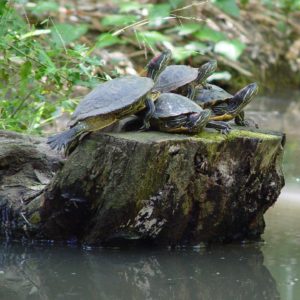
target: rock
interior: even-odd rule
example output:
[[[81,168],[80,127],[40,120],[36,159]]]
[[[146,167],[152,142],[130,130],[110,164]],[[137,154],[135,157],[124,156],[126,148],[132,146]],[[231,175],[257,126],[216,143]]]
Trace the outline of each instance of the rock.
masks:
[[[205,130],[197,136],[192,136],[154,132],[139,132],[92,134],[82,142],[71,155],[38,200],[42,204],[38,214],[33,219],[29,209],[26,217],[39,228],[33,235],[34,238],[72,240],[78,240],[83,243],[104,245],[111,244],[150,242],[160,245],[197,244],[201,242],[219,242],[257,238],[263,233],[264,225],[263,213],[276,201],[284,182],[281,166],[282,155],[285,139],[283,134],[274,132],[248,131],[237,127],[227,136]]]
[[[40,202],[35,200],[38,196],[42,194],[44,189],[50,182],[55,173],[62,167],[62,159],[46,145],[46,140],[42,138],[34,137],[7,131],[0,131],[0,225],[0,236],[8,238],[12,237],[17,238],[27,237],[27,230],[31,230],[32,225],[30,224],[25,215],[28,210],[33,214],[39,210]],[[32,208],[35,203],[36,205],[35,209]]]

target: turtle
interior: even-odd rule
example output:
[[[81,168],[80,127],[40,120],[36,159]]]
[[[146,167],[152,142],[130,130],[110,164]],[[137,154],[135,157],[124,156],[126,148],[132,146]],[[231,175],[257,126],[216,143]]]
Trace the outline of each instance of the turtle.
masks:
[[[181,133],[197,133],[204,127],[211,127],[221,131],[221,132],[226,133],[230,131],[230,127],[227,123],[223,122],[209,121],[211,117],[212,111],[209,109],[203,109],[198,105],[187,97],[173,93],[164,93],[160,95],[155,103],[155,113],[151,116],[150,121],[151,128],[166,132]]]
[[[187,85],[191,85],[191,91],[197,85],[201,84],[205,84],[206,79],[216,70],[217,66],[217,60],[211,60],[204,64],[198,68],[193,67],[185,65],[172,65],[168,66],[158,75],[157,80],[155,84],[154,89],[162,93],[165,93],[177,90],[178,89]],[[185,94],[185,91],[180,91],[180,94]]]
[[[217,86],[212,84],[208,84],[204,87],[196,87],[194,91],[190,90],[187,96],[190,98],[204,109],[211,109],[212,113],[211,120],[220,121],[229,121],[235,118],[235,124],[242,126],[250,125],[246,120],[245,122],[244,114],[243,110],[245,106],[253,100],[258,91],[258,87],[257,83],[251,83],[243,88],[233,95],[230,94],[223,89]]]
[[[85,135],[90,132],[102,129],[125,117],[135,113],[146,108],[146,113],[144,117],[144,128],[149,128],[149,119],[154,111],[154,106],[153,102],[157,99],[160,93],[157,91],[153,91],[154,83],[153,79],[148,77],[130,76],[125,76],[108,81],[99,85],[81,100],[74,112],[69,123],[70,129],[49,137],[47,142],[52,149],[60,150],[65,149],[65,154],[69,155],[76,145],[78,141]],[[156,72],[160,72],[163,70],[170,59],[171,55],[170,51],[166,51],[154,58],[150,70],[153,77],[157,76]],[[151,72],[151,68],[155,68],[155,71]]]

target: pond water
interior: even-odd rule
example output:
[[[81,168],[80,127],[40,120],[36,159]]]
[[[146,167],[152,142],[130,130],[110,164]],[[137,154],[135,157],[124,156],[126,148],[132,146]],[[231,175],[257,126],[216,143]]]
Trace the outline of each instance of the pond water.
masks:
[[[178,299],[228,300],[244,299],[270,299],[295,300],[300,299],[300,133],[300,95],[288,93],[292,100],[285,97],[276,98],[260,97],[250,108],[248,115],[256,119],[262,128],[285,131],[288,135],[284,163],[286,183],[279,200],[266,214],[266,230],[262,242],[233,244],[208,248],[198,247],[174,250],[160,249],[151,250],[147,249],[134,250],[107,249],[57,245],[42,245],[38,244],[26,245],[14,243],[0,245],[0,300],[29,299]]]

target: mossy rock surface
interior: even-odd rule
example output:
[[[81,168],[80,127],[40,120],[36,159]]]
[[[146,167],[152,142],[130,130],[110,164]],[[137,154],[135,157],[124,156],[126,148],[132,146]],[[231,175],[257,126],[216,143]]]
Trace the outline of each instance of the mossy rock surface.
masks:
[[[228,136],[221,135],[213,131],[205,131],[197,135],[168,134],[157,132],[138,132],[94,134],[84,139],[67,160],[43,195],[41,202],[39,232],[35,237],[51,239],[77,239],[83,242],[101,245],[139,242],[151,242],[161,245],[196,244],[200,242],[228,241],[259,237],[264,229],[263,214],[276,200],[284,183],[281,164],[284,142],[284,135],[280,133],[255,130],[251,131],[236,127]]]

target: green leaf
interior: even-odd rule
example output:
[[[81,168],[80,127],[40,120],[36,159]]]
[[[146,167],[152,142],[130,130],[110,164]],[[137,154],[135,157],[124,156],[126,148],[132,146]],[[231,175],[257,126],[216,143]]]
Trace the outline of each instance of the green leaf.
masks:
[[[116,44],[120,44],[124,42],[119,38],[116,36],[114,36],[110,33],[104,33],[100,35],[99,36],[96,43],[96,47],[101,48],[108,47]]]
[[[79,38],[87,32],[88,28],[89,27],[85,24],[75,25],[76,24],[70,25],[72,24],[57,24],[51,28],[53,42],[58,46],[62,47],[64,44],[67,45],[72,42]]]
[[[232,78],[231,74],[227,71],[222,71],[224,72],[216,72],[212,74],[212,75],[208,77],[208,82],[216,80],[214,81],[220,81],[220,80],[224,81],[228,81]]]
[[[2,16],[8,9],[8,1],[0,1],[0,16]]]
[[[164,18],[168,17],[170,14],[170,5],[168,4],[156,4],[152,6],[149,12],[149,15],[150,25],[158,26],[162,24],[164,22]]]
[[[284,21],[279,21],[277,24],[277,29],[284,33],[287,32],[288,28],[289,25]]]
[[[199,53],[204,54],[211,51],[211,46],[206,44],[206,43],[199,42],[195,41],[196,42],[191,42],[186,45],[185,48],[188,50],[192,50]]]
[[[31,74],[32,66],[31,62],[29,61],[27,61],[21,66],[20,71],[20,76],[22,80],[26,80],[29,76]]]
[[[187,23],[179,26],[175,27],[175,30],[179,32],[177,33],[180,35],[188,35],[196,32],[200,30],[198,29],[201,29],[201,25],[197,23]]]
[[[141,32],[137,32],[136,35],[140,43],[142,43],[142,42],[150,45],[153,46],[158,42],[168,41],[170,40],[169,37],[166,36],[157,31],[143,31]]]
[[[128,14],[126,15],[109,15],[103,18],[101,22],[102,25],[106,27],[115,26],[124,26],[135,22],[138,20],[138,16],[134,15],[130,15]]]
[[[8,58],[11,62],[17,64],[17,65],[21,65],[25,62],[23,57],[17,56],[12,56]]]
[[[236,0],[213,0],[212,3],[213,3],[218,7],[224,12],[235,17],[239,17],[240,15],[240,10],[238,6],[237,5]]]
[[[243,52],[245,50],[246,46],[245,44],[237,40],[228,40],[226,41],[221,41],[215,44],[214,51],[217,53],[221,54],[230,59],[236,61]]]
[[[186,47],[175,47],[172,51],[172,55],[173,59],[177,62],[182,61],[192,56],[197,54],[194,50],[190,50],[185,48]]]
[[[168,0],[169,3],[172,9],[178,8],[180,5],[181,7],[184,6],[184,1],[182,0]]]
[[[42,30],[37,30],[31,31],[27,33],[20,36],[20,40],[25,39],[30,37],[43,35],[51,33],[51,30],[49,29],[46,29]]]
[[[47,66],[47,68],[52,69],[56,69],[56,67],[54,63],[53,63],[51,59],[46,52],[42,49],[36,49],[36,51],[38,54],[38,60],[43,64]]]
[[[137,2],[131,2],[133,1],[128,2],[125,2],[120,4],[120,13],[125,13],[135,11],[142,9],[142,8],[146,6],[145,5]]]
[[[59,5],[57,3],[48,1],[40,1],[42,2],[38,2],[36,6],[32,9],[32,13],[38,15],[45,13],[53,12],[57,12],[59,8]]]
[[[212,29],[207,26],[202,26],[201,30],[193,34],[195,37],[203,41],[207,41],[218,42],[222,40],[226,39],[226,37],[222,32],[216,31]]]

